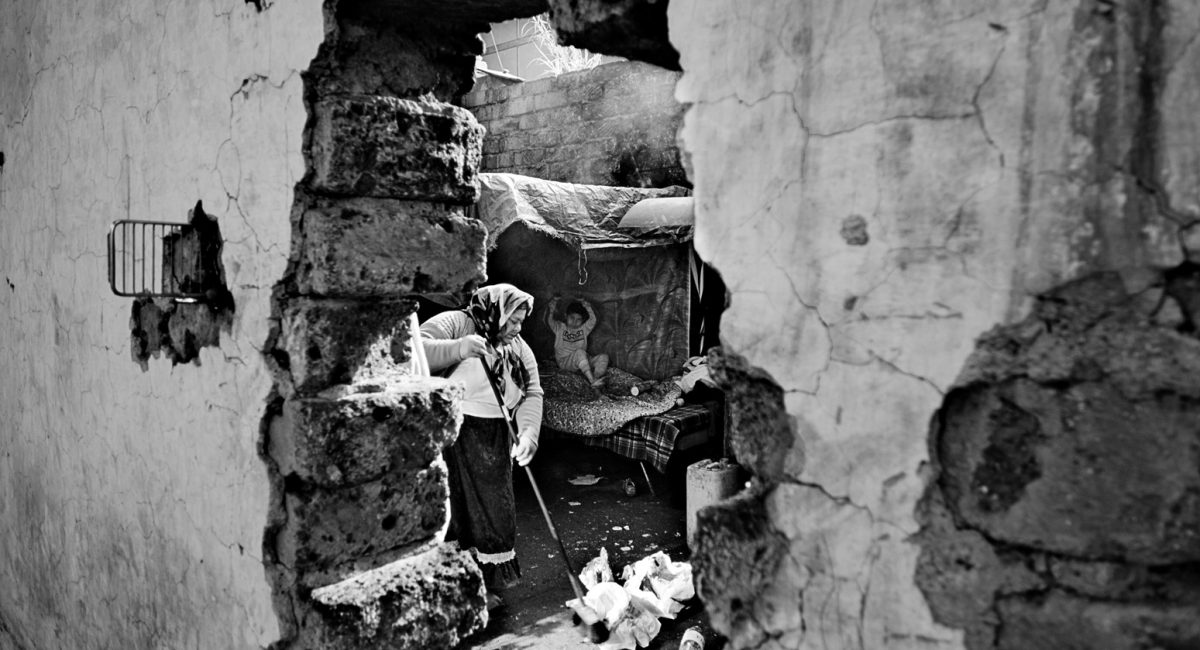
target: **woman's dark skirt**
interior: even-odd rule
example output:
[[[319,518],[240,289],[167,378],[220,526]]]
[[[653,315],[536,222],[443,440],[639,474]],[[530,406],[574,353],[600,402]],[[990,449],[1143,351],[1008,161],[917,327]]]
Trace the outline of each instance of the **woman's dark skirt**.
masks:
[[[513,586],[520,580],[520,569],[514,551],[516,527],[512,472],[511,448],[507,427],[503,419],[465,416],[456,442],[444,450],[444,456],[448,471],[450,494],[450,524],[446,539],[457,540],[461,548],[471,550],[481,568],[488,591],[495,592]]]

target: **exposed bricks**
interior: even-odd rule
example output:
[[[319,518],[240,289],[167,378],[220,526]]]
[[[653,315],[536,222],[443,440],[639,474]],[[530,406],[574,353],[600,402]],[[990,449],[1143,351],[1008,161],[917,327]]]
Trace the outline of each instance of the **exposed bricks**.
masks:
[[[650,186],[687,185],[674,138],[682,122],[683,107],[674,101],[673,92],[679,74],[637,62],[617,62],[590,69],[516,84],[493,77],[483,77],[462,101],[486,128],[481,166],[482,171],[517,173],[557,181],[609,185]]]

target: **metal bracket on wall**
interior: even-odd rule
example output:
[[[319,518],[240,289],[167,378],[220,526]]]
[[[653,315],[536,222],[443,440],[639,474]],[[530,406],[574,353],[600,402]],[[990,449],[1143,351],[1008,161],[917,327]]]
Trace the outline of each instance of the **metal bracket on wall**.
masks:
[[[192,224],[130,220],[119,220],[112,223],[108,233],[108,271],[110,288],[117,296],[151,298],[170,298],[183,301],[204,300],[210,280],[206,276],[214,261],[205,259],[205,249]]]

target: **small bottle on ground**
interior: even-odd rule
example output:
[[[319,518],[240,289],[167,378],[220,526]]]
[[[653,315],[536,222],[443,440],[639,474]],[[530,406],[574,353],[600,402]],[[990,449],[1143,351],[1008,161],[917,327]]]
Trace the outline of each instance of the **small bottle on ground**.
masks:
[[[679,650],[703,650],[704,646],[704,638],[699,626],[694,626],[685,631],[680,643]]]

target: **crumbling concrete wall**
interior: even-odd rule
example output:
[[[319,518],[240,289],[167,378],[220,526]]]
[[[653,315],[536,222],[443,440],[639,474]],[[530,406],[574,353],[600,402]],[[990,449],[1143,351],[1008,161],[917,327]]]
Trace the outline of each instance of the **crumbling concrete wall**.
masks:
[[[0,584],[0,635],[24,648],[262,648],[279,636],[261,561],[269,485],[257,447],[258,427],[273,379],[258,352],[267,336],[271,290],[286,267],[293,185],[306,172],[300,149],[306,116],[299,73],[312,59],[325,32],[320,0],[279,3],[114,1],[101,3],[5,3],[0,13],[0,147],[4,161],[0,177],[0,353]],[[132,358],[130,320],[132,299],[113,296],[107,285],[105,235],[111,220],[134,219],[184,222],[199,200],[221,227],[225,279],[238,310],[215,346],[199,348],[196,366],[152,357],[144,370]]]
[[[265,544],[267,573],[282,626],[278,650],[457,646],[487,622],[481,571],[467,553],[441,541],[447,524],[448,483],[441,449],[458,435],[460,385],[444,379],[414,376],[412,366],[417,304],[413,294],[436,292],[465,298],[484,277],[484,228],[466,213],[479,194],[477,178],[483,130],[468,110],[447,103],[469,86],[479,45],[474,24],[443,17],[412,31],[411,13],[403,6],[379,5],[368,19],[330,7],[326,41],[304,77],[311,120],[305,139],[310,172],[297,187],[289,265],[276,287],[273,315],[278,322],[264,348],[276,381],[262,424],[264,455],[271,481],[271,507]]]
[[[670,5],[670,34],[685,71],[675,95],[689,105],[681,138],[696,197],[698,252],[722,274],[732,296],[722,324],[726,358],[713,365],[733,391],[733,449],[757,477],[742,498],[702,514],[696,559],[699,585],[715,624],[737,648],[1196,647],[1195,337],[1194,247],[1186,245],[1200,214],[1196,181],[1195,80],[1200,9],[1188,2],[1117,3],[1092,0],[939,3],[704,0]]]
[[[676,135],[682,124],[683,108],[672,96],[680,74],[644,63],[627,61],[610,63],[593,68],[526,82],[513,82],[496,77],[482,76],[462,101],[486,129],[481,171],[514,173],[563,182],[641,187],[663,187],[688,183],[679,158]]]

